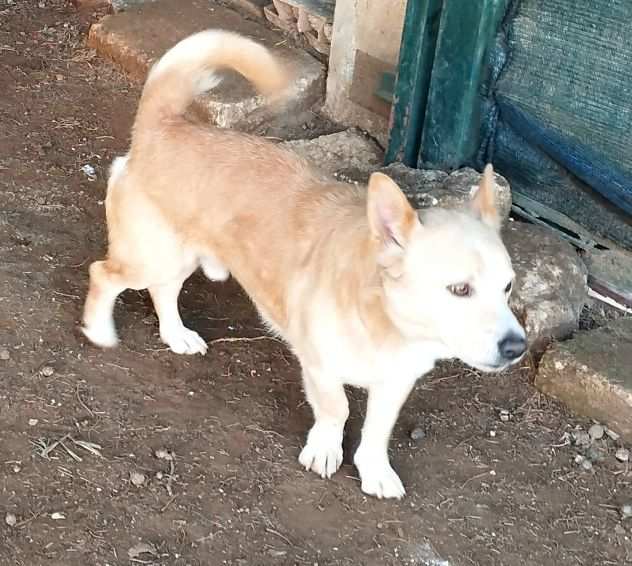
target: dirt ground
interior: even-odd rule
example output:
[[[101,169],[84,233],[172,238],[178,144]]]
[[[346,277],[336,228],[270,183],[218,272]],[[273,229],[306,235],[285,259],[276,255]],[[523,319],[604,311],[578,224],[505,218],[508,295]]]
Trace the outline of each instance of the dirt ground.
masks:
[[[284,346],[266,335],[248,301],[233,282],[216,285],[194,275],[182,298],[183,319],[211,342],[207,357],[179,357],[165,350],[158,338],[156,320],[145,293],[127,292],[116,309],[123,346],[107,353],[88,345],[77,329],[86,288],[88,263],[104,253],[104,175],[113,156],[125,150],[139,91],[83,46],[91,13],[77,14],[70,4],[57,0],[0,0],[0,565],[58,565],[338,565],[443,564],[432,559],[433,551],[453,565],[569,565],[598,566],[632,564],[632,520],[621,521],[618,506],[632,498],[632,472],[614,458],[617,441],[600,441],[592,447],[594,466],[586,471],[573,461],[579,450],[566,439],[575,426],[589,427],[534,390],[529,366],[505,375],[481,376],[455,364],[446,364],[418,385],[401,415],[392,443],[392,459],[409,492],[403,501],[379,501],[363,496],[349,455],[357,441],[364,407],[362,393],[352,392],[352,416],[346,436],[346,461],[333,480],[325,481],[301,469],[296,459],[312,417],[303,399],[297,364]],[[81,170],[85,164],[95,168],[95,181]],[[411,441],[410,431],[417,427],[426,434]]]

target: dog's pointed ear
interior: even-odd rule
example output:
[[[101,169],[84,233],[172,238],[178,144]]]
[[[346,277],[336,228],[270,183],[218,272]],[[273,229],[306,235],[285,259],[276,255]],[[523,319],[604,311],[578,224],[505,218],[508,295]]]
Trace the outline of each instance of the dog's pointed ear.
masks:
[[[478,219],[494,229],[499,230],[501,226],[500,218],[496,202],[496,190],[494,178],[494,171],[491,164],[487,164],[484,169],[482,177],[479,186],[470,203],[470,207]]]
[[[388,255],[401,256],[406,247],[415,224],[419,222],[418,216],[397,184],[387,176],[381,173],[373,173],[369,179],[368,192],[367,212],[369,226],[372,236],[379,241],[384,251],[389,251]]]

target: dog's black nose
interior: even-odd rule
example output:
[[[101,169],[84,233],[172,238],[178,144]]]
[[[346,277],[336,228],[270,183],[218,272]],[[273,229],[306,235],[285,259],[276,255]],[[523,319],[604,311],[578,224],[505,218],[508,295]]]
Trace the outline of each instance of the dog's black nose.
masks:
[[[501,356],[505,359],[509,361],[517,360],[519,358],[524,354],[527,348],[527,343],[525,338],[517,334],[510,333],[501,340],[498,344],[498,348]]]

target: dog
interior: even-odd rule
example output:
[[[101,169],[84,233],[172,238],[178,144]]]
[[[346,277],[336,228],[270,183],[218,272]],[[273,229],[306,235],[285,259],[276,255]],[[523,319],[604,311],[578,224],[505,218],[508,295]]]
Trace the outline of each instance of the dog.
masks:
[[[287,90],[289,72],[265,47],[243,36],[220,30],[209,30],[187,37],[170,50],[151,68],[139,104],[128,154],[114,159],[107,187],[106,212],[109,244],[107,258],[89,265],[90,284],[83,315],[83,332],[96,345],[112,348],[118,341],[112,314],[115,299],[124,289],[148,289],[158,316],[161,339],[177,354],[204,354],[208,346],[196,332],[185,327],[179,315],[178,296],[184,281],[199,267],[211,281],[225,281],[231,274],[249,295],[269,329],[286,341],[300,362],[305,393],[315,418],[299,457],[299,464],[327,479],[341,466],[343,430],[349,413],[344,384],[368,389],[367,411],[354,461],[364,493],[381,498],[401,498],[406,492],[388,457],[389,438],[400,410],[418,378],[433,368],[438,359],[457,358],[484,372],[499,371],[521,359],[527,348],[525,332],[507,305],[515,274],[501,238],[492,167],[487,165],[479,188],[463,210],[414,210],[396,183],[382,173],[373,173],[365,187],[326,180],[304,160],[273,142],[243,133],[196,124],[185,113],[196,96],[218,84],[220,69],[233,69],[250,81],[259,92],[273,98]]]

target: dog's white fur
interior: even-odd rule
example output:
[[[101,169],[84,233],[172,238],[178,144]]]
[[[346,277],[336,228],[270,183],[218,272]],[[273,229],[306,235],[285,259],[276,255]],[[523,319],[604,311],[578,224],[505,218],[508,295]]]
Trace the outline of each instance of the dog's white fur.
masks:
[[[491,167],[487,168],[480,188],[466,211],[428,210],[417,216],[396,184],[383,174],[374,174],[365,188],[325,181],[300,158],[270,142],[240,133],[201,126],[183,116],[194,96],[218,83],[216,70],[227,67],[237,70],[266,95],[277,95],[287,86],[287,75],[278,61],[262,46],[244,37],[221,31],[206,31],[185,39],[168,52],[151,70],[140,103],[129,154],[113,162],[106,201],[109,242],[108,259],[90,265],[90,287],[84,311],[84,333],[95,343],[108,348],[118,342],[112,315],[115,297],[126,288],[149,289],[159,318],[161,339],[176,353],[206,353],[207,345],[197,333],[183,326],[176,303],[182,284],[199,266],[211,280],[223,281],[232,273],[254,302],[269,327],[287,341],[301,362],[305,392],[316,418],[298,461],[321,476],[330,477],[341,465],[343,429],[349,412],[344,383],[368,389],[368,404],[361,442],[354,457],[364,492],[380,497],[402,497],[405,489],[389,462],[387,450],[392,427],[415,381],[441,358],[457,357],[482,370],[499,370],[520,358],[524,332],[507,305],[508,289],[514,276],[508,255],[500,239]],[[499,345],[505,337],[517,337],[518,349],[504,356]]]

